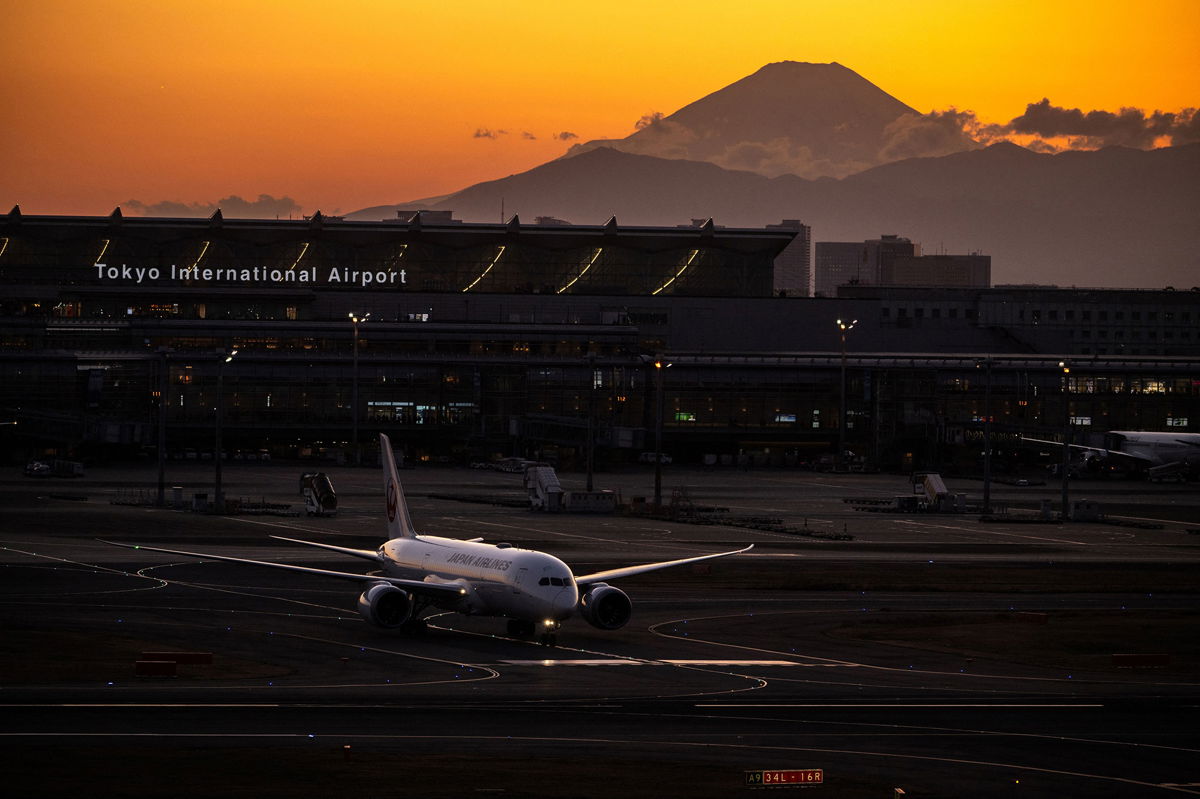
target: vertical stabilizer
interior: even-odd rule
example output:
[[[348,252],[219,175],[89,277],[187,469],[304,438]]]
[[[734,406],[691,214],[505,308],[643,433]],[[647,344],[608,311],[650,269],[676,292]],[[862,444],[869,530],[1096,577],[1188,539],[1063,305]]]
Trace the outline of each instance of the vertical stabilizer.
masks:
[[[412,538],[416,537],[399,479],[393,452],[388,436],[380,433],[381,454],[384,477],[385,506],[389,539],[396,538]]]

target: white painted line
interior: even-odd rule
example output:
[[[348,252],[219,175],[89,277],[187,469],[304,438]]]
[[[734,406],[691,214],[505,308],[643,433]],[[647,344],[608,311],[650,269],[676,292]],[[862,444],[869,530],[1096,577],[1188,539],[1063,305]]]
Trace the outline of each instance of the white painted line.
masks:
[[[658,665],[654,662],[625,659],[545,659],[541,660],[501,660],[500,665],[527,666],[627,666]]]
[[[672,665],[703,666],[786,666],[791,667],[813,665],[811,664],[803,664],[792,661],[776,660],[703,660],[681,659],[668,659],[661,661]]]
[[[727,667],[801,667],[805,668],[858,667],[860,664],[838,663],[805,663],[783,660],[740,660],[718,659],[648,659],[642,660],[625,658],[581,659],[503,660],[499,661],[499,665],[521,666],[700,666]]]
[[[55,704],[32,704],[28,705],[12,704],[0,705],[0,707],[48,707],[71,708],[277,708],[282,706],[276,703],[57,703]]]
[[[1019,704],[997,703],[992,704],[950,703],[881,703],[877,704],[829,703],[756,703],[716,703],[712,704],[695,704],[696,708],[727,708],[760,709],[783,708],[836,709],[850,710],[859,709],[900,708],[917,709],[921,708],[980,709],[1088,709],[1103,708],[1104,704]]]

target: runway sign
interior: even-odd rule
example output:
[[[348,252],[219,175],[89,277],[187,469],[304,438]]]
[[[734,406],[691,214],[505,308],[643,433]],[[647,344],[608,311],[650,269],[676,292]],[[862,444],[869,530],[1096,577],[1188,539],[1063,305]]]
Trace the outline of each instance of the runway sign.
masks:
[[[823,769],[793,769],[791,770],[749,770],[745,772],[745,784],[749,787],[796,787],[811,786],[823,784]]]

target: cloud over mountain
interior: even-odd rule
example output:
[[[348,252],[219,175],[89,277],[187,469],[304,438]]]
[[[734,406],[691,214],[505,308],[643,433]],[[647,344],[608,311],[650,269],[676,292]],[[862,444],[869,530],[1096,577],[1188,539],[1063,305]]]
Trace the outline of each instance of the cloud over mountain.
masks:
[[[1184,109],[1177,113],[1156,110],[1149,114],[1138,108],[1123,107],[1116,113],[1100,110],[1084,112],[1077,108],[1070,109],[1051,105],[1047,97],[1037,103],[1029,103],[1025,112],[1008,123],[1008,129],[1014,133],[1034,134],[1043,138],[1066,136],[1077,144],[1073,149],[1095,149],[1105,146],[1126,146],[1144,149],[1161,144],[1177,145],[1200,141],[1200,119],[1195,108]]]
[[[221,210],[223,216],[237,218],[264,218],[281,217],[301,214],[302,207],[290,196],[277,197],[261,193],[256,200],[247,200],[237,195],[232,195],[213,202],[196,202],[162,201],[150,204],[134,199],[128,200],[121,204],[122,210],[137,215],[182,218],[211,216],[217,209]]]
[[[1141,109],[1126,106],[1115,112],[1100,110],[1087,111],[1052,105],[1047,97],[1036,103],[1028,103],[1025,112],[1006,123],[985,124],[971,111],[959,111],[955,108],[925,116],[938,117],[950,124],[957,124],[964,134],[985,145],[1005,141],[1014,141],[1038,152],[1060,152],[1070,150],[1094,150],[1113,145],[1143,149],[1165,146],[1176,146],[1200,142],[1200,114],[1196,108],[1188,108],[1175,112],[1154,111],[1149,113]]]

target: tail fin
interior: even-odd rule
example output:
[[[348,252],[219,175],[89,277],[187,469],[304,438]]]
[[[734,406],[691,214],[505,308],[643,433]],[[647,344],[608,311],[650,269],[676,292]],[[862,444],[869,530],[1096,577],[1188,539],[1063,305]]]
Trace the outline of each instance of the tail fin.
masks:
[[[387,435],[380,433],[381,453],[384,476],[385,503],[388,535],[389,539],[394,538],[416,538],[416,531],[413,527],[399,479],[391,444]]]

